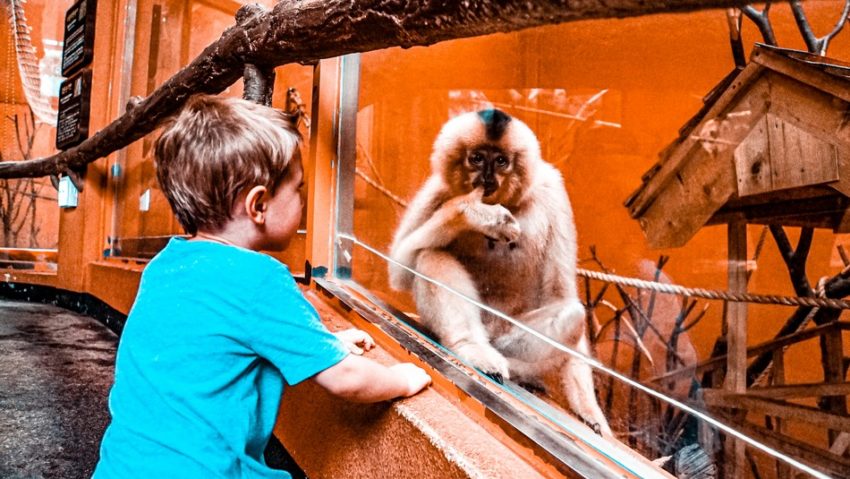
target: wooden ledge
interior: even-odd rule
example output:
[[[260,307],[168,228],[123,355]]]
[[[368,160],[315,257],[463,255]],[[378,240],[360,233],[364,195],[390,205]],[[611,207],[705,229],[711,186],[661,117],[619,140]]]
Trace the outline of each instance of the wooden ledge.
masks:
[[[464,478],[523,478],[564,477],[552,470],[545,474],[523,460],[481,426],[464,414],[459,407],[431,388],[414,397],[403,400],[366,405],[350,403],[331,396],[310,380],[286,390],[280,412],[280,421],[274,432],[308,477],[341,479],[370,477]],[[354,326],[312,290],[304,294],[318,310],[328,328],[334,331]],[[400,361],[379,346],[366,356],[383,364],[393,364]],[[537,464],[538,468],[546,469],[546,464]]]

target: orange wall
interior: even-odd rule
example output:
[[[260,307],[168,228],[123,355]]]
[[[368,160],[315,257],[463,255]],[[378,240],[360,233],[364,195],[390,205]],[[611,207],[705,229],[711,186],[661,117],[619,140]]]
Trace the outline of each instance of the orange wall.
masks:
[[[620,274],[651,279],[659,254],[672,257],[665,270],[671,282],[696,287],[726,289],[726,227],[704,227],[684,248],[650,251],[637,222],[631,219],[622,201],[640,185],[640,176],[656,162],[658,152],[675,139],[679,128],[701,108],[703,98],[733,67],[725,11],[706,11],[692,14],[578,22],[513,33],[441,43],[427,48],[391,49],[363,54],[358,141],[365,154],[358,155],[358,167],[400,197],[410,200],[429,173],[428,159],[434,137],[453,111],[476,107],[471,98],[559,112],[577,112],[554,98],[561,94],[574,102],[606,91],[584,114],[595,112],[589,119],[622,125],[613,127],[514,108],[504,109],[530,125],[541,141],[544,158],[560,167],[576,216],[581,260],[590,258],[589,246],[595,245],[602,262]],[[386,253],[403,208],[357,178],[355,236]],[[678,353],[689,363],[708,357],[721,330],[722,303],[700,301],[710,309],[698,326],[680,339]],[[785,267],[769,234],[750,283],[750,291],[794,296]],[[409,312],[416,310],[409,296],[391,292],[386,281],[386,263],[365,251],[355,248],[354,277]],[[846,236],[817,230],[808,265],[811,282],[842,269],[835,248]],[[750,306],[749,344],[770,340],[794,309],[784,307]],[[789,366],[788,382],[819,381],[822,377],[816,340],[790,350],[786,360]],[[774,5],[771,14],[780,46],[805,49],[786,5]],[[842,6],[840,2],[814,1],[804,3],[815,31],[822,35],[831,30]],[[681,304],[675,297],[658,297],[652,321],[667,338]],[[662,343],[649,333],[645,342],[656,361],[653,366],[646,364],[640,374],[644,379],[666,372]],[[850,34],[844,32],[835,39],[828,53],[836,59],[850,60]],[[609,361],[612,331],[606,332],[596,350],[603,360]],[[745,51],[749,52],[759,32],[745,19]],[[749,251],[751,256],[763,227],[749,226]],[[687,393],[688,379],[676,385],[678,393]],[[612,317],[611,311],[599,310],[601,323]],[[632,360],[628,354],[619,365],[624,372]],[[529,99],[529,89],[541,89],[536,100]],[[599,269],[593,262],[584,261],[582,267]],[[615,294],[607,295],[614,304],[622,304]],[[798,231],[789,230],[793,243]],[[624,337],[621,348],[630,347]],[[812,443],[825,439],[810,437]]]

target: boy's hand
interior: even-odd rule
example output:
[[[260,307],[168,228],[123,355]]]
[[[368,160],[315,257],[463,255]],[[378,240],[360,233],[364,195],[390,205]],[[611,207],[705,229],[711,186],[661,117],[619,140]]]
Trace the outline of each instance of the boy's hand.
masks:
[[[358,355],[362,355],[365,351],[369,351],[375,347],[375,343],[372,337],[367,333],[361,330],[353,328],[334,333],[337,338],[344,343],[351,353]]]
[[[407,380],[408,390],[404,397],[410,397],[421,391],[431,383],[431,378],[424,370],[411,363],[403,363],[390,366],[390,369],[401,375]]]

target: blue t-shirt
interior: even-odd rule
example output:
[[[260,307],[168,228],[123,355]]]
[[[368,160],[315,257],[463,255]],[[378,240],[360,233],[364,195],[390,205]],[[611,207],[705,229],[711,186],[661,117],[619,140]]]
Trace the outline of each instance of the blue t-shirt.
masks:
[[[276,420],[284,384],[296,384],[340,362],[348,351],[320,322],[315,309],[305,300],[286,267],[271,257],[234,246],[175,238],[145,268],[135,303],[129,315],[118,348],[114,384],[108,400],[112,419],[103,440],[94,479],[164,478],[289,478],[289,474],[266,467],[263,454]]]

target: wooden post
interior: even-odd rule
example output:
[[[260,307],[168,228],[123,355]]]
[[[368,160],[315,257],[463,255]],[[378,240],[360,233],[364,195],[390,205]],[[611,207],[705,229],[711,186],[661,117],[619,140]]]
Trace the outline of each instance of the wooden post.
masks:
[[[777,386],[785,385],[784,351],[784,347],[779,347],[773,351],[773,358],[772,385]],[[776,461],[777,479],[790,479],[792,471],[787,464],[781,461]],[[786,421],[778,416],[773,417],[775,431],[780,434],[784,434],[787,428]]]
[[[843,366],[844,348],[842,335],[843,331],[837,328],[827,332],[823,338],[825,344],[824,379],[824,383],[844,383],[845,371]],[[819,400],[821,408],[838,415],[847,416],[847,400],[845,396],[825,396]],[[828,439],[830,448],[832,448],[842,431],[836,430],[828,430]]]
[[[728,335],[727,369],[724,389],[732,393],[746,393],[747,345],[747,303],[741,302],[728,302],[726,318]],[[747,241],[746,222],[736,220],[728,224],[728,290],[733,293],[746,293],[747,287]],[[727,436],[726,449],[726,478],[734,478],[741,477],[746,469],[745,456],[745,443]]]
[[[333,245],[334,189],[337,135],[335,118],[338,106],[340,62],[339,58],[320,61],[314,70],[312,102],[311,114],[310,155],[304,165],[308,188],[307,209],[306,258],[314,269],[313,273],[322,277],[333,265]]]

